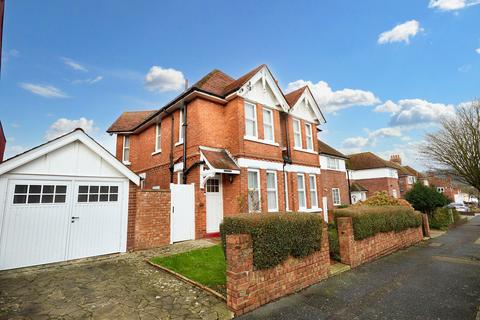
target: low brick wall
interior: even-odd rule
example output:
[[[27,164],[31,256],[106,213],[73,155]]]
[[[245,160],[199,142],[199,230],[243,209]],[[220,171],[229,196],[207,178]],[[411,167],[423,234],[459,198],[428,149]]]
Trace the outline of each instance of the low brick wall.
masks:
[[[127,250],[140,250],[164,246],[170,244],[170,211],[171,195],[169,190],[142,190],[134,189],[130,194],[130,204],[128,222]]]
[[[403,248],[408,247],[419,242],[423,239],[422,227],[406,229],[400,232],[393,232],[379,233],[371,237],[360,240],[355,240],[354,236],[352,220],[350,217],[342,217],[337,219],[338,234],[340,249],[341,262],[350,266],[355,267],[364,263],[386,255]]]
[[[330,264],[327,227],[325,225],[322,231],[322,239],[321,250],[301,259],[289,258],[278,266],[263,270],[254,270],[252,240],[250,235],[243,234],[235,235],[228,235],[226,241],[227,269],[227,305],[237,315],[243,314],[269,302],[307,287],[323,279],[327,278]]]

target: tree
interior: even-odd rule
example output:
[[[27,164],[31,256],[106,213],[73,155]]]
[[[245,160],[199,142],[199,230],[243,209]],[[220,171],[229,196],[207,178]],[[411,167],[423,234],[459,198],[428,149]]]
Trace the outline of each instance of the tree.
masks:
[[[441,193],[437,192],[435,186],[428,187],[418,181],[405,195],[405,199],[414,207],[414,209],[431,215],[436,208],[446,206],[450,201]]]
[[[445,117],[441,122],[441,127],[438,132],[427,134],[425,139],[425,143],[421,146],[420,150],[424,157],[438,165],[454,172],[456,176],[468,184],[480,191],[480,99],[470,103],[461,105],[457,108],[456,113],[453,117]]]

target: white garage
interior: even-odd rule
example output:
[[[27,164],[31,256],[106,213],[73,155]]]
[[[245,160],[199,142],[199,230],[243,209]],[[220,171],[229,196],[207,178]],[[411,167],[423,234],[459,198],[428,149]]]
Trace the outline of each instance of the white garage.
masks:
[[[43,264],[126,251],[129,181],[139,185],[140,178],[79,128],[69,133],[10,159],[0,164],[0,270]]]

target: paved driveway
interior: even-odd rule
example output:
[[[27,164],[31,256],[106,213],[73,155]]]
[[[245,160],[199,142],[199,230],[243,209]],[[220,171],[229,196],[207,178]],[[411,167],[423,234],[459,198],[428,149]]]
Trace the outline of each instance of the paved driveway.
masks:
[[[480,215],[465,224],[440,237],[361,266],[315,285],[299,293],[267,305],[240,318],[242,319],[375,319],[459,319],[463,320],[474,319],[480,303]]]
[[[213,296],[152,267],[144,262],[144,256],[165,254],[164,250],[111,257],[107,259],[96,259],[78,263],[57,265],[49,268],[34,268],[17,271],[0,272],[0,319],[226,319],[230,318],[224,302]],[[167,249],[177,253],[194,247],[209,245],[205,242],[197,241],[173,246]]]

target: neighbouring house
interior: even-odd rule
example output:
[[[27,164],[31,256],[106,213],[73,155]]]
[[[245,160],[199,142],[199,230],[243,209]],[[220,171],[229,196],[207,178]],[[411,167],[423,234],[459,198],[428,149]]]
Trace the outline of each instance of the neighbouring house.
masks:
[[[402,160],[400,155],[391,155],[390,161],[398,165],[399,185],[400,189],[400,193],[403,198],[407,192],[411,189],[416,182],[420,182],[427,186],[429,185],[428,181],[425,176],[416,170],[409,166],[402,165]]]
[[[4,132],[1,121],[0,122],[0,163],[3,162],[5,149],[6,147],[6,140]]]
[[[364,201],[367,199],[367,195],[368,189],[359,183],[355,181],[353,181],[350,186],[351,202],[351,204],[355,204],[359,202],[360,201]]]
[[[390,195],[396,198],[400,197],[398,177],[399,166],[393,162],[385,160],[376,155],[371,152],[365,152],[349,155],[348,154],[347,167],[349,176],[351,183],[355,182],[360,184],[365,190],[368,197],[379,191],[385,191]]]
[[[431,186],[435,187],[438,192],[443,194],[451,201],[455,201],[456,197],[454,196],[462,193],[461,188],[454,183],[451,176],[448,174],[444,174],[433,172],[428,172],[427,177],[428,181]]]
[[[171,183],[195,184],[195,238],[218,233],[220,223],[225,216],[246,212],[267,212],[290,211],[321,212],[321,182],[318,154],[317,129],[326,121],[310,90],[305,86],[285,95],[267,66],[262,65],[236,79],[218,70],[213,70],[170,102],[155,111],[129,112],[123,113],[106,132],[117,135],[116,157],[143,178],[143,188],[168,189]]]
[[[79,128],[71,132],[4,161],[0,165],[0,269],[9,269],[127,251],[127,231],[129,196],[130,188],[140,184],[140,178]]]
[[[333,209],[338,206],[351,204],[350,203],[348,179],[346,165],[347,156],[318,139],[321,176],[323,188],[322,191],[322,207],[324,211],[324,218],[327,222],[333,220]]]

